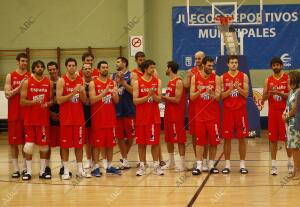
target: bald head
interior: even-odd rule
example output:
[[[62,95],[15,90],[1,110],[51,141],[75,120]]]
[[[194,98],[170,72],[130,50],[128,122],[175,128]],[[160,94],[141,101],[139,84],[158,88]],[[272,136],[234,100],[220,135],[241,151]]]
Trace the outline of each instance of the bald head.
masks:
[[[195,53],[195,63],[197,67],[202,67],[202,60],[205,56],[205,53],[203,51],[199,51]]]

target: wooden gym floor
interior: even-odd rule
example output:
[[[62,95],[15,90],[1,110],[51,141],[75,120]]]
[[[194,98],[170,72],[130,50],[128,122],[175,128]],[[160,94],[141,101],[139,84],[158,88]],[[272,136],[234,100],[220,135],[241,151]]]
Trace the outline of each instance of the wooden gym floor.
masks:
[[[232,164],[232,173],[228,175],[211,175],[204,173],[200,176],[192,176],[191,172],[177,173],[170,171],[165,171],[165,175],[161,177],[151,174],[151,168],[147,168],[147,175],[140,177],[135,176],[136,167],[123,172],[122,176],[108,176],[104,174],[101,178],[81,179],[72,178],[68,181],[63,181],[59,178],[58,173],[60,167],[59,148],[53,149],[52,169],[53,179],[48,181],[39,180],[38,176],[39,168],[39,162],[36,151],[33,166],[33,179],[29,182],[10,178],[11,168],[9,161],[9,152],[6,139],[8,133],[0,133],[0,206],[75,206],[79,205],[87,206],[189,206],[260,206],[264,207],[271,206],[296,206],[300,201],[300,188],[299,181],[294,181],[287,179],[286,155],[283,143],[278,152],[279,176],[269,176],[270,160],[269,147],[265,131],[262,138],[248,139],[247,164],[249,175],[239,175],[239,160],[237,147],[237,142],[233,142]],[[194,160],[194,156],[189,138],[186,157],[188,167],[191,167]],[[136,166],[137,154],[137,146],[134,145],[129,156],[132,166]],[[221,170],[224,165],[221,145],[218,150],[217,158],[221,158],[217,166]],[[71,149],[70,157],[73,175],[76,173],[75,168],[74,154]],[[114,164],[118,166],[120,156],[118,148],[115,147]],[[162,146],[164,158],[168,158],[164,142]],[[149,147],[147,153],[147,160],[152,161]],[[179,158],[177,153],[175,158]]]

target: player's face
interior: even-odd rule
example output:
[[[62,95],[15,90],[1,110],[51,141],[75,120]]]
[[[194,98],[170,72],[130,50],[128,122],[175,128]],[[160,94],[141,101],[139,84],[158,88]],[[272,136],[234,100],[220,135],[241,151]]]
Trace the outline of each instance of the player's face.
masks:
[[[39,63],[34,69],[34,73],[38,76],[42,76],[45,68],[41,65]]]
[[[156,65],[150,65],[145,71],[146,74],[153,76],[155,72],[156,67],[154,66]]]
[[[282,65],[278,63],[274,63],[273,65],[272,63],[272,69],[275,74],[277,74],[281,72],[283,66]]]
[[[168,77],[170,75],[170,71],[171,69],[167,67],[166,74]]]
[[[76,66],[75,62],[68,62],[67,67],[66,65],[67,69],[67,70],[70,75],[74,75],[75,74],[77,70],[77,66]]]
[[[204,58],[204,54],[202,53],[196,53],[195,58],[195,62],[196,66],[202,66],[202,59]]]
[[[56,78],[58,75],[58,70],[55,65],[50,65],[47,67],[48,71],[48,72],[50,76],[50,78]]]
[[[210,61],[206,62],[206,64],[202,66],[204,66],[204,68],[203,68],[205,73],[209,75],[210,74],[212,74],[214,67],[214,62],[208,62]]]
[[[236,59],[230,59],[228,65],[227,63],[229,70],[234,71],[236,71],[238,68],[238,60]]]
[[[117,59],[116,61],[116,65],[117,71],[120,71],[124,68],[123,63],[121,59]]]
[[[141,64],[145,61],[145,57],[139,57],[135,60],[138,66],[141,67]]]
[[[84,63],[85,64],[90,64],[92,67],[93,61],[93,57],[89,56],[85,58]]]
[[[100,73],[102,77],[107,77],[108,76],[108,72],[109,68],[108,69],[108,64],[101,64],[100,69]]]
[[[90,64],[84,64],[82,70],[83,68],[83,72],[84,76],[88,78],[91,77],[92,72],[92,68]]]
[[[28,59],[26,58],[22,58],[21,56],[20,61],[17,61],[17,65],[19,66],[19,69],[24,70],[27,68],[28,63]]]

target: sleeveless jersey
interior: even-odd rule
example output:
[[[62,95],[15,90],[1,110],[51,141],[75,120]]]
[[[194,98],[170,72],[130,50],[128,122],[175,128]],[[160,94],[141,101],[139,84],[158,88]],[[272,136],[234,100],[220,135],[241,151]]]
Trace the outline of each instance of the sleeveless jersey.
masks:
[[[131,71],[136,74],[138,78],[141,78],[143,75],[143,73],[139,70],[136,68]]]
[[[100,73],[98,69],[94,68],[93,67],[92,73],[92,77],[95,78],[99,77]],[[79,72],[79,76],[82,77],[84,77],[82,68]]]
[[[268,77],[268,82],[267,87],[268,91],[273,90],[275,90],[284,93],[288,93],[288,75],[284,73],[280,79],[277,79],[272,75]],[[277,95],[272,95],[268,98],[269,110],[269,111],[281,109],[284,110],[285,108],[287,99]]]

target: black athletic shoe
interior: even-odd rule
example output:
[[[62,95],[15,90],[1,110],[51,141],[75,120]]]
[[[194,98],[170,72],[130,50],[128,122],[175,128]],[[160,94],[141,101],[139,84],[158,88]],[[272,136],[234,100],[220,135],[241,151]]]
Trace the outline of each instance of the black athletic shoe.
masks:
[[[240,171],[241,174],[248,174],[248,170],[245,168],[241,168]]]
[[[23,182],[24,181],[28,181],[31,180],[31,174],[25,173],[22,177]]]
[[[214,167],[215,168],[211,168],[210,171],[211,174],[218,174],[219,173],[219,169],[218,169]]]
[[[196,168],[194,168],[192,172],[192,175],[200,175],[201,173],[200,169]]]
[[[60,169],[59,174],[60,175],[62,176],[64,173],[64,168],[63,165]],[[69,176],[72,177],[72,173],[70,172],[69,171]]]
[[[19,171],[16,171],[12,173],[11,177],[14,178],[20,178],[21,175]]]
[[[160,161],[160,165],[159,163],[160,167],[162,167],[166,165],[166,162],[164,161]]]
[[[51,170],[51,169],[48,165],[45,169],[45,173],[49,174],[51,176],[52,175]]]
[[[51,175],[45,172],[41,175],[39,175],[39,178],[42,179],[51,179]]]
[[[223,174],[229,174],[231,172],[229,168],[224,168],[222,171]]]

